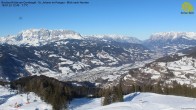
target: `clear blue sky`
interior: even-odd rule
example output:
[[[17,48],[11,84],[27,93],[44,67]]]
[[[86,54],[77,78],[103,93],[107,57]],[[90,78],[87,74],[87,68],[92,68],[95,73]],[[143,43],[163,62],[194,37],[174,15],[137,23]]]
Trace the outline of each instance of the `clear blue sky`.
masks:
[[[159,32],[176,31],[191,31],[196,32],[196,13],[191,15],[184,15],[180,14],[181,10],[181,5],[185,0],[85,0],[91,3],[84,5],[78,4],[80,5],[33,5],[26,7],[4,7],[0,6],[0,36],[5,36],[9,34],[16,34],[22,30],[34,28],[57,29],[64,29],[73,30],[80,33],[84,35],[99,34],[117,34],[128,35],[142,39],[146,39],[153,33]],[[196,5],[196,0],[186,0],[192,4],[195,9]],[[64,1],[62,0],[52,0],[55,1]],[[22,19],[18,18],[22,17]],[[6,0],[11,1],[13,0]],[[75,1],[71,0],[69,1]]]

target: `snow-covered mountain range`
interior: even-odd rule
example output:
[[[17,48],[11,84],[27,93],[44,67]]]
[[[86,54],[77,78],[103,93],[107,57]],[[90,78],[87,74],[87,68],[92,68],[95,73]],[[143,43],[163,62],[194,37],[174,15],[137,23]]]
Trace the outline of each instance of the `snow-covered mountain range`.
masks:
[[[180,38],[188,39],[189,40],[190,39],[191,40],[195,39],[193,40],[196,40],[196,33],[194,32],[159,32],[161,33],[156,33],[151,35],[150,38],[150,40],[169,40],[167,39],[174,40]]]
[[[55,30],[39,29],[28,29],[30,30],[25,30],[16,35],[11,35],[4,37],[3,36],[0,40],[1,44],[5,44],[5,43],[13,45],[18,45],[18,46],[22,45],[39,46],[44,45],[48,43],[65,39],[82,39],[82,36],[80,34],[73,31],[65,30]]]
[[[152,34],[150,38],[148,40],[144,41],[144,43],[143,44],[152,49],[156,51],[167,55],[170,54],[174,53],[180,50],[195,46],[196,46],[196,33],[194,32],[164,32],[160,33]]]
[[[57,41],[61,40],[70,39],[89,39],[93,40],[98,39],[112,40],[122,42],[137,43],[141,43],[141,41],[136,38],[131,37],[127,36],[117,35],[100,35],[84,36],[80,35],[80,34],[73,31],[67,30],[57,30],[39,29],[28,29],[30,30],[25,30],[16,35],[10,35],[5,37],[1,37],[0,39],[0,43],[3,44],[8,44],[21,46],[20,45],[38,46],[46,45],[46,44]]]

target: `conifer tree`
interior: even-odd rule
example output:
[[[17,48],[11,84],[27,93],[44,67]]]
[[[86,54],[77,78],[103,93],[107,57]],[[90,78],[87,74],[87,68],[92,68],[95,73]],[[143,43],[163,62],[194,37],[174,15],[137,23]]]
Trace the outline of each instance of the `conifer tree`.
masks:
[[[107,88],[104,92],[104,96],[103,105],[107,105],[111,103],[111,96],[109,88],[108,90]]]

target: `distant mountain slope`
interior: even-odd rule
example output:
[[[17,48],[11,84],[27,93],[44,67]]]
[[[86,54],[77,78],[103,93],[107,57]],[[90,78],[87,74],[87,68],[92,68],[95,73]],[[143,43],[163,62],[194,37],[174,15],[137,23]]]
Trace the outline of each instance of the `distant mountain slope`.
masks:
[[[196,46],[196,33],[192,32],[166,32],[164,33],[158,33],[151,35],[151,37],[143,43],[143,44],[152,49],[158,51],[156,52],[160,52],[164,54],[169,54],[174,53],[182,49],[188,48],[194,46]]]
[[[163,85],[169,85],[173,83],[173,81],[176,81],[178,83],[183,85],[183,84],[187,85],[191,87],[196,87],[196,63],[196,51],[194,50],[190,51],[189,52],[189,53],[182,55],[174,54],[176,55],[171,55],[158,59],[155,61],[145,65],[145,66],[140,68],[132,69],[128,72],[130,73],[124,77],[124,81],[125,81],[127,85],[134,83],[138,84],[139,85],[144,85],[146,84],[153,85],[157,83],[161,83]]]
[[[185,49],[180,50],[176,53],[184,55],[187,54],[188,55],[189,54],[193,55],[191,54],[195,54],[196,56],[195,52],[196,54],[196,46],[192,47]]]
[[[56,77],[68,77],[84,71],[92,69],[98,67],[114,67],[119,66],[125,64],[132,63],[136,61],[141,61],[146,60],[151,58],[152,51],[139,44],[133,44],[124,42],[108,41],[97,40],[69,39],[64,39],[66,40],[61,40],[49,43],[45,45],[41,46],[20,46],[5,44],[0,46],[0,73],[1,79],[5,79],[12,80],[21,77],[31,75],[38,75],[42,74],[47,76]]]
[[[125,42],[132,43],[141,44],[142,42],[142,41],[136,38],[128,36],[118,35],[93,35],[89,36],[82,36],[86,39],[94,40],[101,39],[106,41],[109,40],[109,41],[112,40],[118,42]]]

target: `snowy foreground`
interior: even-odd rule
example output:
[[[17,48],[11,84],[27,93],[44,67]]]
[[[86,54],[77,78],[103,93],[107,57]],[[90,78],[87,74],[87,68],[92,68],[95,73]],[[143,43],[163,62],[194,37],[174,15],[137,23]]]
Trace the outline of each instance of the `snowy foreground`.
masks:
[[[40,110],[52,110],[52,106],[48,104],[47,104],[40,99],[37,95],[32,92],[30,92],[28,96],[29,100],[29,103],[27,103],[27,94],[15,94],[15,92],[10,92],[7,88],[3,87],[0,84],[0,110],[37,110],[35,109]]]
[[[124,96],[124,102],[120,102],[111,104],[106,106],[101,106],[101,98],[89,99],[86,98],[78,99],[73,100],[70,105],[69,110],[196,110],[196,99],[194,98],[190,98],[177,96],[167,95],[161,95],[153,93],[134,93]]]
[[[139,93],[132,93],[124,96],[124,102],[120,102],[111,104],[106,106],[102,106],[101,103],[102,98],[86,98],[74,99],[70,104],[68,110],[196,110],[196,99],[194,98],[190,98],[177,96],[167,95],[161,95],[153,93],[141,93],[137,92]],[[10,92],[7,88],[0,86],[0,110],[48,110],[52,110],[52,106],[51,105],[44,102],[36,95],[32,92],[28,95],[30,104],[27,104],[27,94],[15,94],[15,92]],[[20,105],[17,108],[16,105]]]

